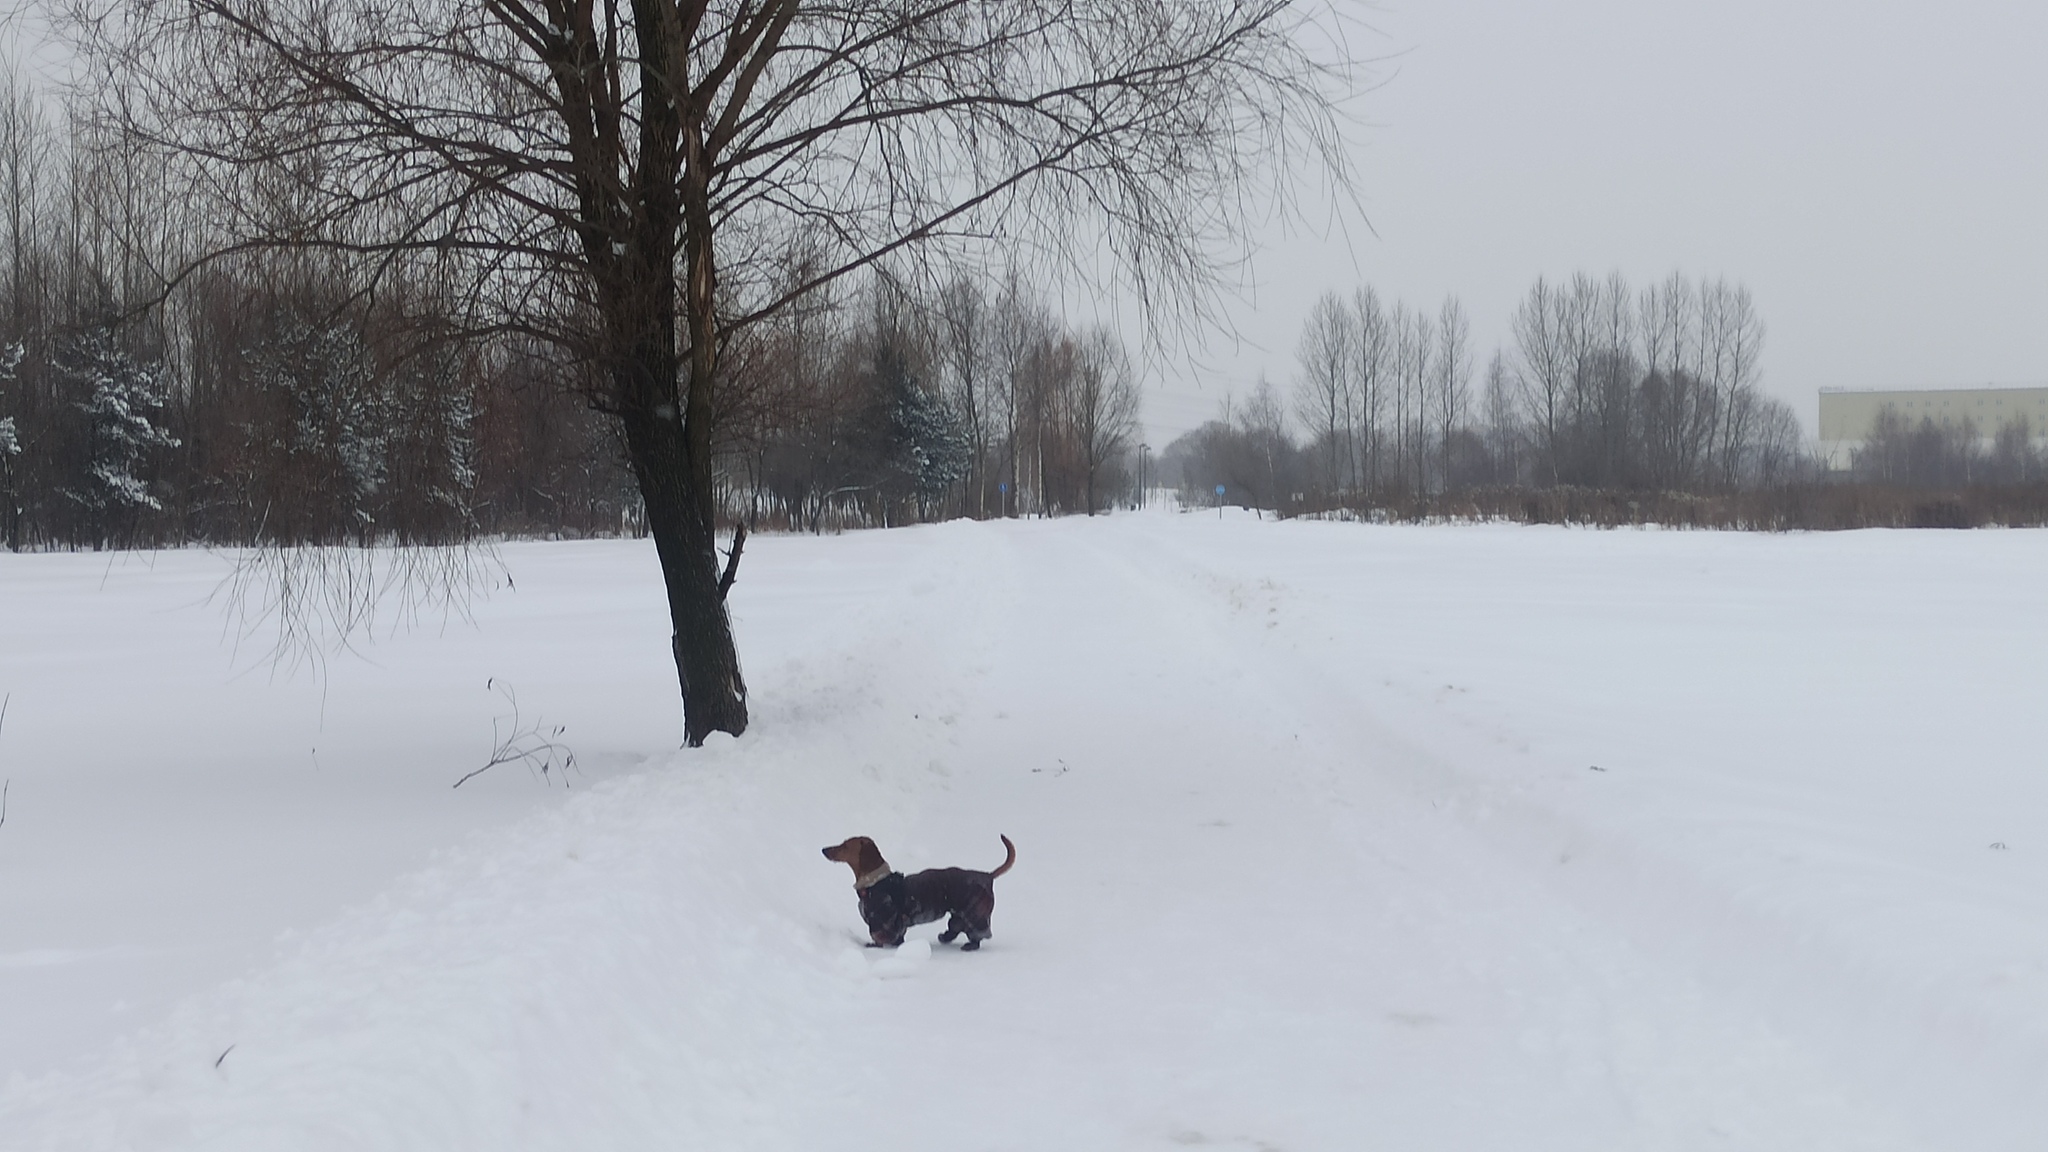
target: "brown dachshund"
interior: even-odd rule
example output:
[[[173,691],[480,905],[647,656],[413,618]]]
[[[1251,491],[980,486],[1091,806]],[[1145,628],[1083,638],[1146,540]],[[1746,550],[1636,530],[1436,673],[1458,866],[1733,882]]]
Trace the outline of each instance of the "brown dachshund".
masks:
[[[949,917],[946,929],[937,939],[947,944],[963,933],[969,938],[961,950],[974,951],[991,935],[990,920],[994,905],[993,881],[1013,867],[1017,851],[1007,836],[999,836],[1006,848],[1006,860],[991,873],[958,868],[930,869],[906,876],[892,870],[869,837],[857,836],[821,851],[828,860],[845,863],[853,870],[860,912],[871,933],[870,947],[895,947],[903,943],[908,927]]]

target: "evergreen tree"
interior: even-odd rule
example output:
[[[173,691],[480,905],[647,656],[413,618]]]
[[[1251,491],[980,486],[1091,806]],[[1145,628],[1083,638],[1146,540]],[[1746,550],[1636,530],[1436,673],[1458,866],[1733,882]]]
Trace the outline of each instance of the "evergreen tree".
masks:
[[[64,488],[64,494],[85,510],[95,544],[109,544],[118,528],[132,528],[134,514],[163,507],[141,473],[154,449],[175,448],[181,443],[157,423],[167,400],[167,380],[160,364],[142,364],[116,343],[111,327],[100,326],[73,341],[59,364],[59,382],[69,392],[85,396],[73,404],[86,416],[85,474],[76,485]]]
[[[953,487],[967,475],[971,457],[970,437],[954,411],[939,397],[926,390],[910,370],[902,353],[892,351],[884,356],[884,381],[889,393],[892,466],[916,500],[921,520],[933,517]]]
[[[11,416],[0,416],[0,537],[9,549],[18,551],[21,512],[15,459],[21,455],[21,449],[15,419]],[[24,351],[21,344],[0,348],[0,409],[4,409]]]
[[[351,535],[367,541],[376,525],[375,502],[386,476],[389,420],[372,359],[358,332],[343,326],[318,326],[294,319],[255,355],[258,388],[284,402],[283,425],[272,449],[281,449],[267,534],[288,542],[329,542]]]
[[[473,501],[476,479],[475,398],[464,377],[464,364],[456,350],[443,348],[415,356],[392,374],[385,414],[389,440],[385,531],[415,542],[460,539],[475,527]]]
[[[11,486],[7,486],[11,458],[21,453],[14,417],[0,415],[0,493],[11,492]],[[14,382],[16,371],[23,357],[23,348],[19,343],[0,349],[0,402],[5,402],[10,384]]]

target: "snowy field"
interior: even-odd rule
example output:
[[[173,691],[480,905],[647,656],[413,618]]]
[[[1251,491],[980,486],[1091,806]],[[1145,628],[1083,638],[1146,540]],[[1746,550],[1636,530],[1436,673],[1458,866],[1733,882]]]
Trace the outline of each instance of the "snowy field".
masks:
[[[388,636],[314,675],[273,671],[208,602],[227,565],[209,554],[0,556],[0,691],[13,694],[0,744],[0,1147],[120,1149],[1333,1149],[2041,1149],[2048,1139],[2048,532],[1755,535],[1504,527],[1393,528],[1164,513],[751,540],[732,604],[754,695],[754,732],[682,753],[654,555],[646,543],[515,544],[501,551],[511,578],[463,619]],[[1002,832],[1019,846],[982,953],[928,944],[933,924],[897,953],[863,950],[849,874],[818,848],[867,833],[899,868],[996,865]],[[493,677],[577,752],[568,786],[509,765],[450,788],[485,760],[506,707]]]

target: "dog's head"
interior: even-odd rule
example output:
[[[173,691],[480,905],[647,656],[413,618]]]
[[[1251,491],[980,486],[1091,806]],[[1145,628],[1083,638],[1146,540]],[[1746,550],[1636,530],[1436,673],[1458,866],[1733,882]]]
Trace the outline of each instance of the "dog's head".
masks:
[[[821,849],[825,859],[846,864],[852,868],[857,881],[878,871],[886,872],[888,867],[873,841],[866,836],[854,836],[839,844]]]

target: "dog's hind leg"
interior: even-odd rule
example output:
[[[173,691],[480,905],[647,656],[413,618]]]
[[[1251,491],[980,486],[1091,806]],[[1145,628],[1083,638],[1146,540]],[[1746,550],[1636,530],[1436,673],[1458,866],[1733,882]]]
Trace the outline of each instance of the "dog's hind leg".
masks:
[[[937,938],[938,943],[949,944],[964,932],[968,932],[971,937],[967,924],[959,912],[955,912],[950,915],[946,929]]]
[[[953,929],[955,924],[968,937],[968,941],[962,947],[962,951],[977,951],[984,940],[990,939],[992,935],[987,918],[967,919],[956,914],[954,924],[949,924],[949,934]]]
[[[968,942],[961,947],[963,951],[977,951],[982,942],[991,937],[990,923],[994,906],[994,895],[991,889],[979,894],[969,906],[954,913],[948,927],[949,932],[957,930],[968,936]]]

